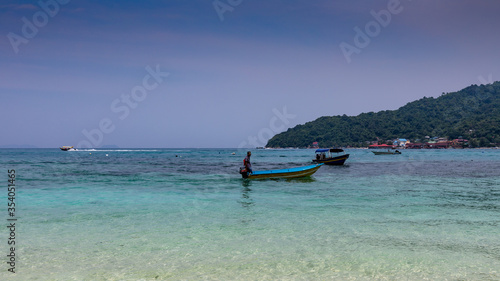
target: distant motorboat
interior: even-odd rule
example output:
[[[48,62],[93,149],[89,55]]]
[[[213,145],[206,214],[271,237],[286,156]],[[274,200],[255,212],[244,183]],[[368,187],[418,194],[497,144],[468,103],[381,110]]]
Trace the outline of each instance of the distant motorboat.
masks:
[[[401,154],[401,152],[397,150],[393,151],[387,150],[389,151],[371,151],[376,155],[390,155]]]
[[[316,155],[316,159],[311,160],[315,163],[323,163],[327,165],[343,165],[345,161],[349,158],[349,154],[345,154],[338,156],[333,156],[332,153],[340,153],[345,151],[343,149],[335,148],[331,148],[329,149],[318,149],[315,151]]]
[[[77,149],[72,146],[63,146],[59,148],[62,150],[65,151],[77,151]]]

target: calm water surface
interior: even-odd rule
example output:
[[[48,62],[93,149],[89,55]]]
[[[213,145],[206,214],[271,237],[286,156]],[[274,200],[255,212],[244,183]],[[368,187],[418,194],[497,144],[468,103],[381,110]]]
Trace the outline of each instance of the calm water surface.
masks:
[[[324,166],[309,179],[244,181],[237,174],[246,152],[233,149],[128,149],[64,152],[54,149],[1,149],[0,158],[4,187],[0,197],[4,207],[4,224],[7,225],[7,170],[15,168],[17,177],[16,274],[7,272],[8,230],[4,226],[0,232],[0,256],[4,256],[0,280],[500,280],[500,150],[404,150],[402,155],[374,155],[368,150],[346,150],[351,156],[343,167]],[[314,150],[254,150],[252,158],[254,170],[285,168],[310,164]]]

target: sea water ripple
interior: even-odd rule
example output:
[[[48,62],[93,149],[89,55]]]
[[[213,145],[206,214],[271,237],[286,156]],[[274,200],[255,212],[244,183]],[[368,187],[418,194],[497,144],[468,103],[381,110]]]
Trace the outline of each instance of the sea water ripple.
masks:
[[[195,279],[236,280],[401,280],[500,280],[500,150],[404,150],[402,155],[375,156],[369,150],[349,149],[350,157],[343,167],[324,166],[309,179],[247,181],[241,179],[237,171],[246,152],[235,149],[114,149],[65,152],[54,149],[1,149],[0,165],[4,170],[15,169],[18,176],[18,272],[14,275],[6,271],[0,273],[0,279],[25,280],[189,280]],[[255,170],[277,169],[310,164],[314,150],[253,150],[252,162]],[[6,205],[7,197],[5,191],[0,198]],[[2,252],[7,253],[5,240]]]

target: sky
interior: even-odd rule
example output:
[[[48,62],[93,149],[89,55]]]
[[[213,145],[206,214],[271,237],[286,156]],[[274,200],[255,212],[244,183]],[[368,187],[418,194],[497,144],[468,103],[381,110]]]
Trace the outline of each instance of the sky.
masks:
[[[348,115],[396,109],[422,97],[438,97],[444,92],[458,91],[472,84],[484,84],[500,80],[500,16],[500,0],[378,0],[374,1],[300,0],[173,0],[163,1],[59,0],[17,1],[3,0],[0,5],[0,145],[33,145],[39,147],[79,146],[83,148],[115,145],[124,148],[229,148],[264,146],[270,137],[289,128],[312,121],[322,116]]]

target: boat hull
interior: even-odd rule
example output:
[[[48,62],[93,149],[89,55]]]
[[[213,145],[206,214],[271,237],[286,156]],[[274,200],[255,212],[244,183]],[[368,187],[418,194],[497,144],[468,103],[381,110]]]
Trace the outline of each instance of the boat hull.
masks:
[[[401,152],[391,152],[375,151],[371,151],[376,155],[392,155],[401,154]]]
[[[313,162],[316,163],[322,163],[328,165],[343,165],[345,161],[349,158],[349,154],[345,154],[340,156],[323,159],[313,159]]]
[[[323,164],[317,164],[301,167],[286,169],[274,170],[260,171],[256,171],[246,177],[245,178],[243,173],[242,175],[244,178],[253,179],[267,179],[290,178],[294,178],[305,177],[310,176],[316,172]]]

